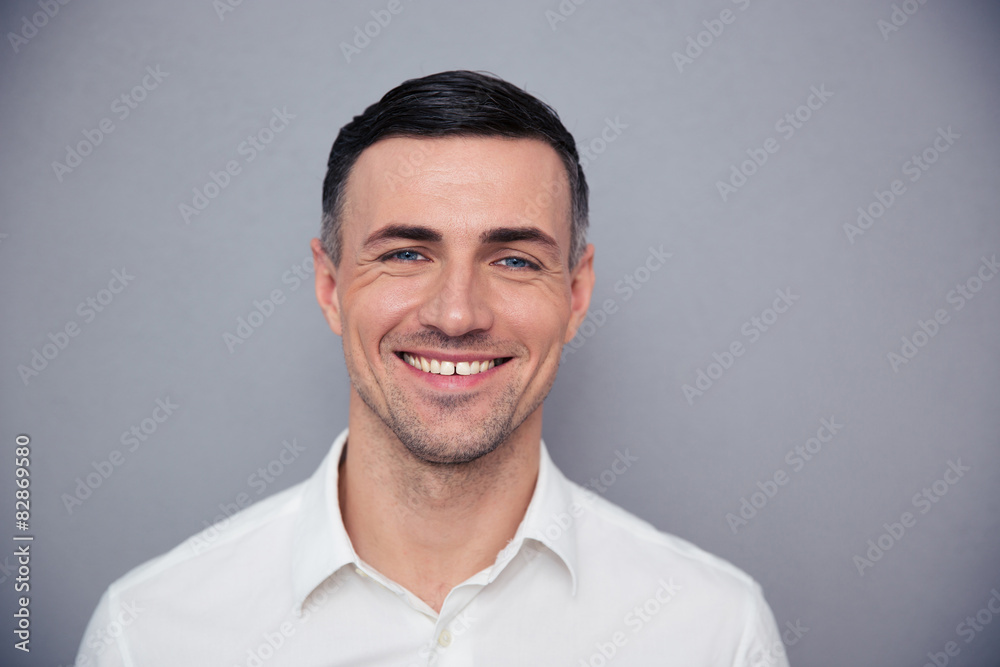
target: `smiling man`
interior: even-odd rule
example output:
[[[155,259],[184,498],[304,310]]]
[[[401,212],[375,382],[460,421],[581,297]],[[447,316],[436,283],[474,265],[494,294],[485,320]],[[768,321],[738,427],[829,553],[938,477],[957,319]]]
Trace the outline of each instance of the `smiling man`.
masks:
[[[343,128],[332,148],[324,189],[322,238],[313,240],[317,299],[330,328],[341,337],[351,386],[348,425],[312,478],[238,514],[224,530],[195,537],[114,583],[99,604],[84,640],[78,665],[587,665],[782,666],[788,663],[773,618],[757,583],[733,566],[661,531],[567,480],[553,464],[541,439],[544,400],[556,377],[562,346],[571,340],[587,311],[594,282],[593,247],[586,243],[587,187],[573,139],[551,107],[496,77],[458,70],[406,81]]]

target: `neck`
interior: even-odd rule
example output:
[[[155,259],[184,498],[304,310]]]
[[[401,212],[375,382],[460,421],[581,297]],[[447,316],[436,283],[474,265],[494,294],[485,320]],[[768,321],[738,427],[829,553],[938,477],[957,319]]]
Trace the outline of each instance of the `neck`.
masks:
[[[415,458],[386,426],[352,395],[347,455],[340,468],[339,499],[345,527],[359,557],[384,575],[406,587],[438,613],[450,589],[494,563],[498,553],[513,538],[530,501],[538,474],[541,428],[541,408],[531,415],[494,451],[466,464],[434,464]]]

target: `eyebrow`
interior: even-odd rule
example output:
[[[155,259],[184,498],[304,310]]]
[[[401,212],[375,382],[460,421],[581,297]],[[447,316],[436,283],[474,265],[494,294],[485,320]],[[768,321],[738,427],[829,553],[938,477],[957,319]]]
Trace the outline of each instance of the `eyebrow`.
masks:
[[[439,232],[425,226],[394,224],[385,226],[369,235],[363,244],[363,248],[369,248],[387,240],[400,239],[429,242],[440,242],[443,237]]]
[[[554,238],[535,227],[502,227],[488,230],[481,234],[480,241],[484,244],[492,244],[509,243],[519,241],[527,241],[540,244],[553,253],[557,258],[560,254],[558,244]]]
[[[557,258],[560,254],[559,245],[554,238],[535,227],[499,227],[484,231],[480,236],[480,243],[485,244],[499,244],[526,241],[539,244],[552,253]],[[443,235],[439,232],[428,227],[417,225],[393,224],[381,228],[370,234],[363,244],[364,249],[376,246],[385,241],[399,239],[436,243],[443,241]]]

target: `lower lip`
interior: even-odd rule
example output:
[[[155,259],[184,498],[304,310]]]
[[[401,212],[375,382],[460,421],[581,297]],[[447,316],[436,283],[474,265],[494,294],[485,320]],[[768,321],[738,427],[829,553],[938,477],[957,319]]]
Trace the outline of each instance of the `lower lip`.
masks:
[[[480,373],[468,375],[460,375],[456,373],[451,375],[445,375],[426,372],[411,365],[397,356],[397,358],[406,369],[415,374],[435,388],[443,390],[467,390],[475,387],[494,375],[505,363]]]

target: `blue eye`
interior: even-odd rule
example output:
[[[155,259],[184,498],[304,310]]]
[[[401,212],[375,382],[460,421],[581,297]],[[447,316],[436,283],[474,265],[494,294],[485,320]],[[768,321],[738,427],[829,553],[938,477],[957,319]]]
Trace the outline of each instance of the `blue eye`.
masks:
[[[538,269],[539,267],[535,264],[529,261],[519,257],[508,257],[498,261],[501,264],[509,268],[520,269]]]
[[[426,258],[418,252],[413,250],[405,249],[403,250],[395,251],[385,256],[384,259],[396,259],[407,262],[420,260]]]

